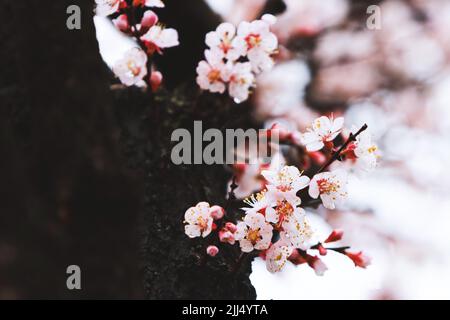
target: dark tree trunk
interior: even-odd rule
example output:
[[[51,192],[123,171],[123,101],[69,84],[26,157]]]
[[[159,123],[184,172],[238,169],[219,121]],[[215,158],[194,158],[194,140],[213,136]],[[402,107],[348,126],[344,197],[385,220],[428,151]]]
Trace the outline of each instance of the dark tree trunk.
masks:
[[[47,2],[6,0],[0,5],[3,24],[0,34],[3,48],[1,52],[2,74],[0,86],[1,109],[0,138],[0,187],[2,208],[0,212],[0,297],[23,298],[132,298],[145,296],[152,299],[171,298],[217,299],[222,298],[255,299],[255,292],[249,281],[250,260],[233,272],[239,253],[239,248],[224,249],[218,258],[205,258],[203,242],[189,239],[183,233],[184,210],[202,200],[224,205],[225,185],[230,175],[222,166],[175,166],[170,162],[171,132],[178,127],[191,128],[194,120],[205,120],[204,126],[222,128],[249,125],[245,106],[233,106],[228,100],[209,95],[198,95],[194,85],[195,66],[202,51],[204,33],[214,28],[218,18],[199,2],[203,17],[188,18],[195,8],[191,0],[184,10],[174,7],[174,1],[168,1],[167,23],[176,26],[187,41],[177,54],[164,56],[161,65],[171,90],[154,97],[134,89],[112,92],[108,89],[112,77],[100,58],[92,19],[93,1],[76,1],[82,10],[82,29],[70,31],[66,27],[66,8],[75,2],[62,0]],[[82,291],[69,291],[66,287],[66,267],[73,264],[80,265],[82,272]],[[224,119],[230,118],[235,121],[224,125]]]

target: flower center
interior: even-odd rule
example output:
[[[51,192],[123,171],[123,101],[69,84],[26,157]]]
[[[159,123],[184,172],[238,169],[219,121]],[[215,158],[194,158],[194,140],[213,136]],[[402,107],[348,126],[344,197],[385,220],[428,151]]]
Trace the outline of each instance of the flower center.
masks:
[[[377,146],[374,145],[370,147],[370,149],[369,147],[367,151],[370,153],[373,153],[377,151]]]
[[[260,240],[260,236],[259,229],[250,229],[247,234],[247,239],[253,244]]]
[[[127,64],[128,69],[129,69],[133,76],[138,76],[140,74],[141,68],[137,66],[135,62],[133,61],[129,61]]]
[[[198,217],[197,221],[197,225],[203,230],[207,229],[207,222],[204,218],[200,216],[201,217]]]
[[[329,194],[335,192],[337,192],[340,187],[337,183],[331,182],[329,180],[325,179],[321,179],[316,181],[319,189],[319,192],[322,194]]]
[[[246,43],[247,43],[248,49],[251,49],[255,47],[259,46],[262,40],[260,35],[252,33],[253,34],[249,34],[245,39]]]
[[[279,202],[278,203],[276,210],[279,215],[279,225],[281,225],[283,221],[293,213],[294,209],[290,203],[284,200]]]
[[[229,33],[225,34],[223,39],[222,40],[220,45],[220,49],[226,54],[227,54],[229,50],[230,50],[232,46],[231,47],[231,42],[229,38],[228,39],[228,34]]]
[[[219,81],[221,78],[221,74],[219,70],[215,69],[212,69],[208,74],[208,80],[212,83]]]

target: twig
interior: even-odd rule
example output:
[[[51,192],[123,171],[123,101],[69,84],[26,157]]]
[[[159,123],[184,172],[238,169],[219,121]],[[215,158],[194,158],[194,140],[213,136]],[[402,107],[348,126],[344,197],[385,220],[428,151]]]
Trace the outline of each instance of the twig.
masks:
[[[336,151],[328,161],[319,169],[317,173],[321,173],[322,172],[326,169],[335,161],[339,159],[341,153],[347,148],[350,143],[356,141],[356,138],[364,131],[368,128],[367,124],[364,124],[355,134],[351,133],[347,141],[340,147],[338,151]]]

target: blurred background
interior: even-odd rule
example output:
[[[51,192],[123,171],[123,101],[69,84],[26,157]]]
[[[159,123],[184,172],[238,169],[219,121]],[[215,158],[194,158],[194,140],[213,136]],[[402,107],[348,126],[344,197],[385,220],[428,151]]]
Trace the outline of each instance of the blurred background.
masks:
[[[318,233],[326,234],[333,228],[345,229],[344,243],[365,251],[372,259],[372,265],[365,270],[354,268],[352,261],[330,253],[323,260],[330,267],[323,277],[317,277],[313,270],[303,265],[296,267],[288,264],[280,274],[268,274],[263,261],[255,260],[251,277],[259,299],[450,299],[450,174],[446,166],[450,161],[450,0],[407,0],[361,1],[339,0],[284,0],[284,7],[273,30],[280,40],[280,50],[274,70],[260,76],[253,98],[254,118],[263,123],[279,122],[302,131],[319,114],[345,115],[347,126],[368,124],[383,154],[379,168],[372,174],[351,178],[348,203],[334,212],[319,209],[309,215]],[[243,20],[253,20],[267,4],[265,0],[207,0],[208,4],[225,20],[237,24]],[[108,20],[96,17],[97,35],[104,60],[111,66],[133,43],[117,33]],[[367,26],[367,21],[373,12],[366,12],[370,5],[377,5],[380,10],[380,29],[370,30]]]

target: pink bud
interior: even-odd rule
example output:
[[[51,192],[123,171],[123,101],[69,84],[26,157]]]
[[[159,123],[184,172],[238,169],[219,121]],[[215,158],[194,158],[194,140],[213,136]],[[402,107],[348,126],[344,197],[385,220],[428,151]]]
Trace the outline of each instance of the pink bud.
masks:
[[[325,256],[327,253],[327,249],[321,245],[318,246],[318,250],[320,254],[320,255]]]
[[[332,231],[332,232],[324,242],[325,243],[327,243],[339,241],[342,239],[343,235],[343,230],[337,229],[336,229]]]
[[[230,222],[228,222],[225,224],[225,228],[230,231],[230,232],[235,233],[237,229],[236,225]]]
[[[322,260],[316,257],[314,257],[313,261],[311,265],[311,266],[314,270],[317,276],[323,276],[326,270],[327,272],[328,268],[325,264],[324,264]]]
[[[215,205],[210,208],[210,215],[214,218],[212,219],[217,220],[222,219],[225,213],[224,209],[222,207]]]
[[[147,29],[151,28],[153,26],[157,23],[159,19],[155,12],[151,11],[153,10],[149,10],[145,12],[141,21],[141,27]]]
[[[127,32],[129,29],[129,27],[128,18],[126,14],[122,14],[115,19],[113,19],[113,23],[116,27],[118,29],[123,32]]]
[[[371,261],[370,257],[367,256],[362,253],[362,251],[358,252],[353,252],[347,250],[345,251],[345,255],[346,255],[354,262],[355,266],[362,268],[366,268],[369,264],[370,266]]]
[[[219,231],[219,238],[221,242],[228,243],[232,245],[236,242],[235,241],[234,234],[231,232],[225,229],[221,229],[223,230]]]
[[[163,75],[159,71],[155,71],[151,73],[150,80],[150,84],[153,92],[156,92],[159,88],[161,84],[163,79]]]
[[[219,251],[219,250],[216,246],[212,245],[211,245],[209,246],[208,246],[206,251],[208,255],[209,255],[213,257],[217,255]]]

